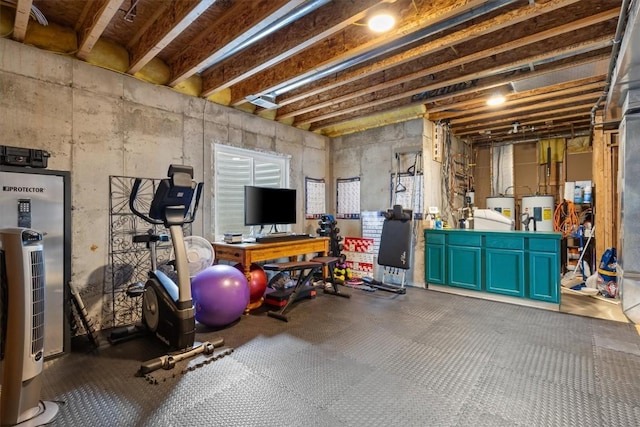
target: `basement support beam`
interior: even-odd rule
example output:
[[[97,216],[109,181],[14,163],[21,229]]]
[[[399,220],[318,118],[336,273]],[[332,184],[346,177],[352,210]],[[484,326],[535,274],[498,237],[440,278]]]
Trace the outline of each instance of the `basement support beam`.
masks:
[[[20,42],[23,42],[25,38],[32,5],[32,0],[18,0],[16,7],[16,11],[14,23],[13,34],[13,39]]]
[[[78,59],[86,60],[95,44],[106,28],[113,17],[118,11],[124,0],[93,0],[90,2],[91,6],[87,14],[89,21],[85,22],[79,30],[80,37],[77,55]]]

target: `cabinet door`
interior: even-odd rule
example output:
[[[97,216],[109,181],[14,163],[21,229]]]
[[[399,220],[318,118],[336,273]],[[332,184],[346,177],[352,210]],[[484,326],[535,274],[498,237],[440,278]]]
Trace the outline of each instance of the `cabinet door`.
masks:
[[[427,244],[425,250],[425,264],[426,268],[425,275],[425,282],[435,284],[445,284],[445,254],[444,245],[433,245]]]
[[[502,249],[488,249],[485,250],[486,256],[486,264],[485,291],[490,292],[519,297],[525,297],[525,286],[524,255],[523,251]]]
[[[529,298],[541,301],[559,303],[559,289],[560,283],[559,274],[558,257],[556,253],[536,252],[529,252],[529,264],[528,268],[529,284]]]
[[[476,247],[448,246],[448,285],[475,290],[482,290],[481,263],[481,248]]]

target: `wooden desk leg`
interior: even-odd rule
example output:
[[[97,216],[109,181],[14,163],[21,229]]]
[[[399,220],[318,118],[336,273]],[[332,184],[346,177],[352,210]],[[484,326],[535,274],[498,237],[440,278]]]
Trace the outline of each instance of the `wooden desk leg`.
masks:
[[[257,301],[253,302],[249,302],[247,306],[244,311],[245,315],[249,314],[250,311],[255,309],[261,307],[264,301],[264,297],[262,297]],[[250,286],[251,278],[251,264],[245,261],[242,265],[243,265],[244,273],[247,280],[247,286]]]
[[[242,264],[244,271],[245,276],[247,280],[247,285],[249,288],[251,279],[250,266],[251,268],[250,263],[248,263],[246,258],[244,258]],[[254,308],[250,302],[249,302],[247,306],[244,311],[244,315],[249,314],[249,311]]]
[[[259,300],[252,303],[253,302],[250,302],[245,310],[244,314],[249,314],[249,311],[261,307],[264,302],[264,297],[261,297]]]

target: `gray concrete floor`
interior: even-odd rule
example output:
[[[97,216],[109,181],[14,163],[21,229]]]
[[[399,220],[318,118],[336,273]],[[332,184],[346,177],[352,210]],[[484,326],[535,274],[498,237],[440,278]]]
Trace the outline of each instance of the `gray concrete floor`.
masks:
[[[350,289],[351,300],[320,294],[313,300],[302,300],[292,307],[288,324],[268,317],[261,308],[220,332],[200,328],[196,338],[202,341],[221,334],[235,351],[230,355],[182,374],[168,371],[159,372],[155,383],[134,375],[141,361],[161,353],[160,344],[151,339],[141,339],[114,346],[106,344],[93,352],[76,351],[44,363],[42,399],[64,402],[54,426],[185,426],[206,425],[243,426],[637,426],[640,419],[640,338],[634,325],[412,288],[404,295]]]

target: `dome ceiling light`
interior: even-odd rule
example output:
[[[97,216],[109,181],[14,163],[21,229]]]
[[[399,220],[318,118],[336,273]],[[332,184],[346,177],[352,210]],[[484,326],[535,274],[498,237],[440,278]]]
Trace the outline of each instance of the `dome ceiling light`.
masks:
[[[506,100],[506,99],[503,95],[499,94],[490,97],[486,102],[488,106],[497,106],[503,104]]]
[[[375,13],[367,20],[367,24],[370,30],[376,32],[381,33],[386,32],[393,28],[395,24],[395,18],[388,10],[382,10]]]

